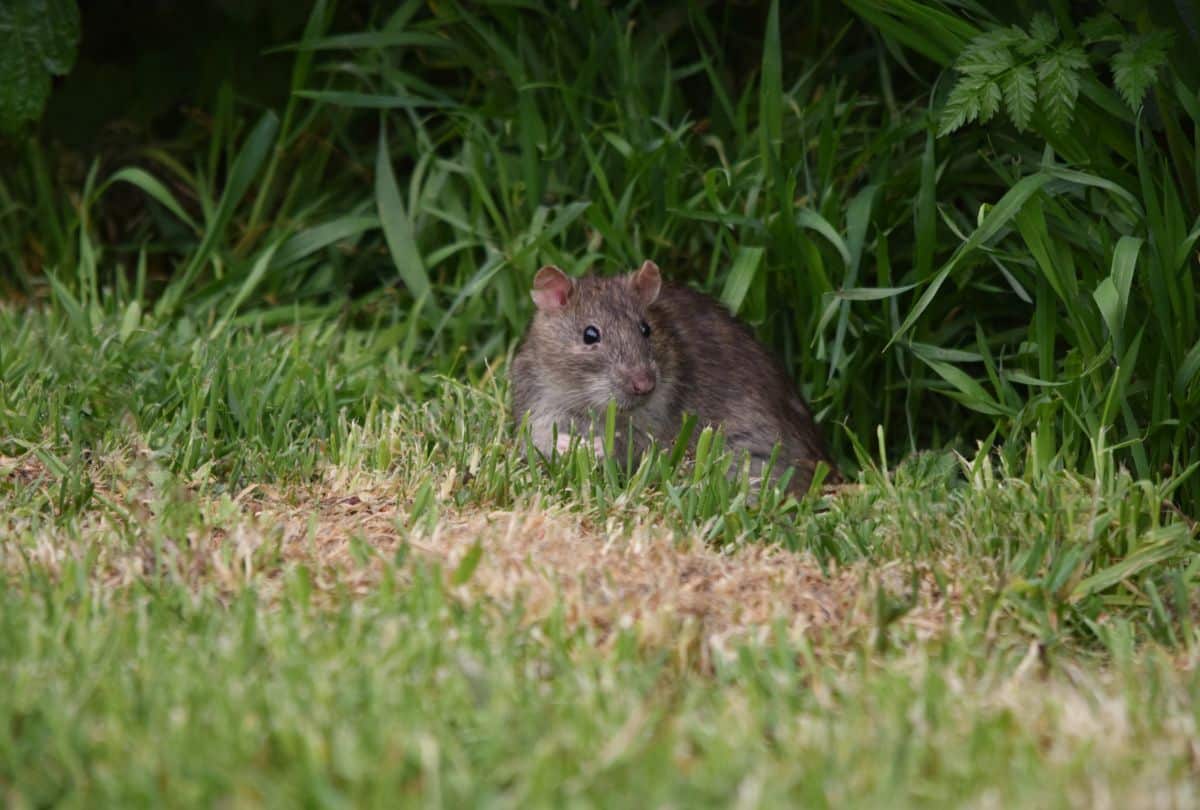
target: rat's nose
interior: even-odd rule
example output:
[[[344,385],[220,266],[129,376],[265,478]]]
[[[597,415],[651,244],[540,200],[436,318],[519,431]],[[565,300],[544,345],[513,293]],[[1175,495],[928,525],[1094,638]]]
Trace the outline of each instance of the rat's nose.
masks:
[[[640,368],[632,371],[627,378],[627,384],[631,392],[635,394],[642,395],[648,394],[653,391],[656,385],[656,376],[654,371],[649,368]]]

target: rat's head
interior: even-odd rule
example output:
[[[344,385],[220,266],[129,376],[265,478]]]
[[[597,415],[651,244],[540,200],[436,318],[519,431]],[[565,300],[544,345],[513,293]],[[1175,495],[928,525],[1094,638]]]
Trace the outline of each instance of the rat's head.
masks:
[[[542,267],[535,277],[531,295],[538,309],[530,333],[541,354],[540,372],[548,376],[545,382],[585,408],[601,408],[614,399],[622,410],[633,410],[643,405],[656,393],[659,371],[654,352],[653,327],[648,309],[658,296],[662,284],[658,266],[647,260],[636,272],[619,277],[570,279],[558,267]]]

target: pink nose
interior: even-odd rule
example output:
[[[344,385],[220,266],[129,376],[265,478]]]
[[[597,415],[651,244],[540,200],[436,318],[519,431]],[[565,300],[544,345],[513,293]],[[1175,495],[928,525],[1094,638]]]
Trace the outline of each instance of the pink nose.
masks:
[[[656,383],[656,377],[654,372],[649,369],[640,369],[631,373],[628,378],[628,385],[631,392],[640,395],[644,395],[649,393],[654,390]]]

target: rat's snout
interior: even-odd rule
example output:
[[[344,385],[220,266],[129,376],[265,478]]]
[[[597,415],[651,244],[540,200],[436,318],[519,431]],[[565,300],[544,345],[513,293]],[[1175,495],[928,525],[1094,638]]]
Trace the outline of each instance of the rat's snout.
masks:
[[[655,370],[647,365],[627,370],[623,376],[624,386],[629,393],[636,395],[647,395],[653,391],[657,382],[657,376]]]

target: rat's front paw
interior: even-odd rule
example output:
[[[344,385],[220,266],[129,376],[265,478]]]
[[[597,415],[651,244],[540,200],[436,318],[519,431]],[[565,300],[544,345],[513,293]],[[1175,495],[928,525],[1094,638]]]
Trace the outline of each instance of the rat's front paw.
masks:
[[[556,449],[560,455],[566,453],[570,448],[572,436],[568,435],[559,435],[557,438]],[[604,453],[603,440],[598,437],[591,440],[591,445],[594,455],[598,458],[604,458]]]

